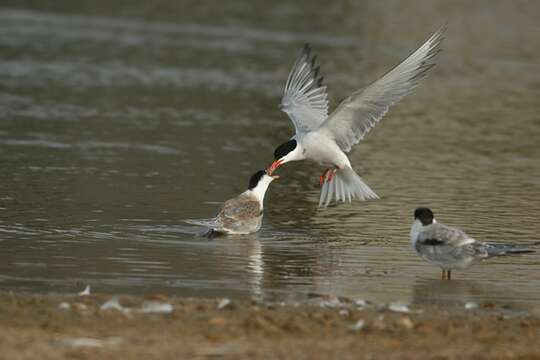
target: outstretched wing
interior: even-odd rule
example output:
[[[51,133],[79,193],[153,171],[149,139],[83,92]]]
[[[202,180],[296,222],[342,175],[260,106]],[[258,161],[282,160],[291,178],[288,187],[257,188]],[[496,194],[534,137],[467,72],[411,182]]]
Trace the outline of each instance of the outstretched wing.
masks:
[[[321,126],[321,130],[328,131],[338,144],[342,150],[346,152],[350,151],[351,147],[361,141],[364,137],[388,111],[390,107],[414,90],[427,73],[434,65],[433,58],[439,52],[438,47],[442,40],[443,28],[433,35],[418,49],[402,62],[382,77],[363,89],[355,92],[341,103],[338,107]]]
[[[318,128],[328,116],[328,103],[326,91],[326,86],[322,85],[323,76],[319,77],[319,68],[316,64],[316,56],[312,56],[310,45],[306,43],[300,56],[295,62],[287,80],[280,106],[280,109],[286,113],[292,121],[295,127],[296,133],[307,132]]]

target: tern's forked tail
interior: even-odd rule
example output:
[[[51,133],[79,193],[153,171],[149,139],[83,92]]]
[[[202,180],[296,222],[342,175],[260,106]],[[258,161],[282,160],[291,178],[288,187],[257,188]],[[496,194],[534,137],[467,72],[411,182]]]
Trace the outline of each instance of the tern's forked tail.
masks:
[[[536,251],[529,247],[539,245],[536,243],[528,245],[514,244],[500,244],[488,243],[485,248],[487,252],[488,257],[500,256],[509,255],[520,254],[533,253]]]
[[[352,168],[347,166],[343,169],[338,170],[330,180],[327,179],[323,184],[320,197],[319,206],[324,207],[328,206],[334,199],[337,201],[347,201],[351,202],[354,199],[364,200],[371,199],[379,199],[378,195],[365,184],[361,178],[355,172]]]

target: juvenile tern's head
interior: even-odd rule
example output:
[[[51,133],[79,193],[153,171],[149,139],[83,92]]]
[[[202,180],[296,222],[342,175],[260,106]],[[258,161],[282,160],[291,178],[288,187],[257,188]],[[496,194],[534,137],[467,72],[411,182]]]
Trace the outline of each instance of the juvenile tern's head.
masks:
[[[269,175],[265,170],[261,170],[252,175],[250,179],[248,188],[255,196],[258,200],[262,203],[265,194],[269,186],[272,181],[280,177],[276,175]]]
[[[422,223],[423,227],[431,224],[436,223],[433,212],[428,208],[423,207],[421,208],[417,208],[414,213],[414,218]]]
[[[274,152],[274,156],[275,160],[267,170],[270,175],[280,166],[288,162],[293,161],[297,161],[305,159],[305,157],[296,139],[292,139],[278,146]]]

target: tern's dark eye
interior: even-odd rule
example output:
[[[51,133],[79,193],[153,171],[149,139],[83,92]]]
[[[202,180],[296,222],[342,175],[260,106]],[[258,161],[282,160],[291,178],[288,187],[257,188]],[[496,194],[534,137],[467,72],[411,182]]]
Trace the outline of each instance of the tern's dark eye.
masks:
[[[275,160],[281,159],[282,158],[295,149],[297,145],[296,139],[292,139],[287,142],[282,144],[278,146],[274,152],[274,156]]]
[[[248,189],[251,190],[256,187],[261,178],[266,174],[266,172],[265,170],[261,170],[252,175],[252,176],[250,179]]]
[[[415,220],[416,219],[417,219],[421,221],[424,226],[432,224],[433,222],[434,215],[432,211],[428,208],[417,208],[414,213]]]

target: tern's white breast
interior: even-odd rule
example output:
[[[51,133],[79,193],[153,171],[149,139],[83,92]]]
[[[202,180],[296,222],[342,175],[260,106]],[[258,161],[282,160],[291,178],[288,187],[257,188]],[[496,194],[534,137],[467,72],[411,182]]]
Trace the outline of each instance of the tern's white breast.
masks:
[[[346,166],[350,166],[350,162],[346,155],[339,147],[334,140],[327,136],[323,132],[315,131],[305,135],[301,140],[303,148],[305,149],[305,155],[307,159],[314,161],[324,166],[332,167],[336,166],[342,168]]]

